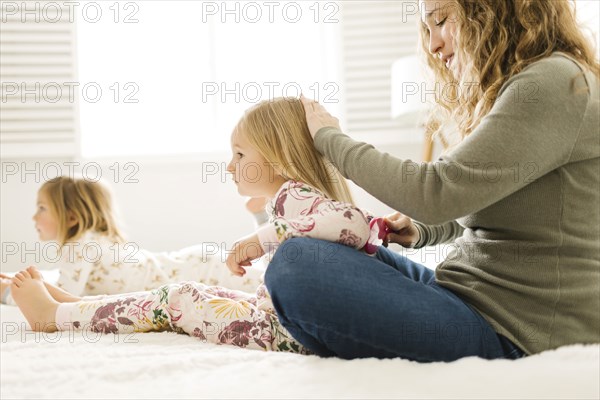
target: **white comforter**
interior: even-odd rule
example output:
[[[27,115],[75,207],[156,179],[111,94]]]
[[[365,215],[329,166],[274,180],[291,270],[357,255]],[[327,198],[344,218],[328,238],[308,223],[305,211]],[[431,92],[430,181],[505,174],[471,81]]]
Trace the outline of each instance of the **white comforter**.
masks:
[[[168,332],[121,335],[70,334],[66,333],[45,334],[28,331],[25,321],[17,308],[1,305],[2,340],[0,347],[1,373],[0,398],[46,398],[50,399],[85,398],[390,398],[513,398],[598,399],[600,395],[600,347],[596,345],[566,347],[516,361],[500,360],[489,361],[472,357],[449,363],[422,364],[401,359],[387,360],[368,359],[348,361],[290,354],[270,353],[202,343],[191,337]]]

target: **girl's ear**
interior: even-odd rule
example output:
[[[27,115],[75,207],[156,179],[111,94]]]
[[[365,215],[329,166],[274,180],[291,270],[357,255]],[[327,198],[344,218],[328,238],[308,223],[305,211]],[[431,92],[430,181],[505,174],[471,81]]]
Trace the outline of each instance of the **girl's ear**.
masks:
[[[77,225],[78,221],[73,212],[72,211],[68,211],[67,214],[67,224],[68,228],[70,228],[76,225]]]

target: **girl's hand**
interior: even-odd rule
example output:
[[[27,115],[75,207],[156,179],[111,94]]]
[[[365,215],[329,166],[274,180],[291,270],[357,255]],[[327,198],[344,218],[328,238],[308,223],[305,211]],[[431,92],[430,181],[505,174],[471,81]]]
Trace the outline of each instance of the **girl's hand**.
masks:
[[[12,277],[0,273],[0,297],[3,297],[6,289],[11,286],[12,282]]]
[[[406,248],[411,248],[417,243],[420,238],[419,232],[411,218],[399,212],[396,212],[383,217],[387,225],[393,232],[388,234],[384,240],[383,246],[387,247],[389,243],[396,243]]]
[[[311,99],[308,99],[301,95],[300,100],[301,100],[305,110],[306,118],[309,130],[313,139],[321,128],[328,127],[335,127],[341,130],[339,124],[339,120],[328,113],[326,109],[323,106]]]
[[[265,210],[266,204],[268,203],[269,199],[265,197],[252,197],[247,200],[245,204],[247,209],[250,213],[255,214],[259,213]]]
[[[242,277],[247,271],[242,267],[247,267],[252,265],[250,262],[264,255],[264,250],[263,250],[259,240],[258,235],[254,234],[253,235],[243,238],[234,244],[233,248],[227,258],[226,263],[227,266],[233,274]]]

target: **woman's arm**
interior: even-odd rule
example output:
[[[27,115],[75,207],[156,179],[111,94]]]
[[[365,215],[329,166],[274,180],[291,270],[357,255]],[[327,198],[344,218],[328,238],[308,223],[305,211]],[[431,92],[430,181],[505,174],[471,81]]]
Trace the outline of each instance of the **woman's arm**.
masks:
[[[420,235],[419,239],[412,248],[417,249],[428,246],[453,242],[454,240],[462,235],[464,228],[455,221],[451,221],[440,225],[426,225],[417,221],[413,221]]]
[[[483,209],[520,189],[572,159],[572,151],[578,139],[581,125],[589,100],[587,83],[583,77],[573,80],[580,71],[572,61],[563,58],[537,62],[505,83],[493,108],[476,129],[456,148],[435,162],[421,163],[399,159],[377,150],[371,145],[354,141],[335,127],[323,127],[315,134],[315,145],[343,174],[390,207],[426,224],[440,225]]]

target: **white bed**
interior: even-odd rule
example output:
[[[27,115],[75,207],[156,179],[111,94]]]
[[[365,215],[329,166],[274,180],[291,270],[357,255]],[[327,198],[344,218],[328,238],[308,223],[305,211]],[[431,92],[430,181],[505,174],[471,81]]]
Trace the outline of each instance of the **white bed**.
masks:
[[[168,332],[125,335],[70,334],[66,333],[45,334],[28,331],[26,322],[17,308],[3,305],[0,309],[2,336],[0,347],[0,399],[27,398],[67,399],[72,398],[262,398],[462,398],[466,399],[499,398],[600,399],[600,345],[575,345],[514,361],[504,360],[489,361],[472,357],[449,363],[422,364],[401,359],[387,360],[367,359],[350,361],[289,354],[263,352],[206,344],[187,336]]]

